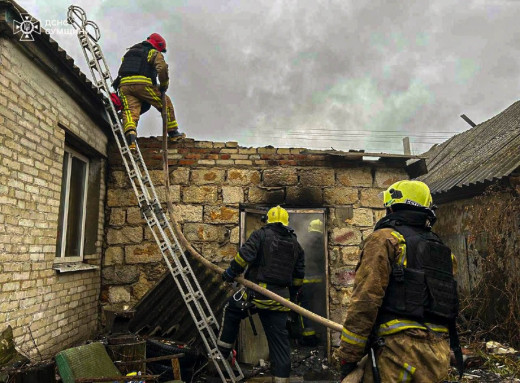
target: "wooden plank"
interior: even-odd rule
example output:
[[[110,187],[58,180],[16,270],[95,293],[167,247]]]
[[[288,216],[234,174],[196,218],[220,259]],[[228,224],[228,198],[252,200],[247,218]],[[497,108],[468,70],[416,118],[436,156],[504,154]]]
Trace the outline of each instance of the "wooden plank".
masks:
[[[180,367],[180,363],[178,359],[171,359],[173,374],[175,380],[182,380]]]
[[[85,378],[75,378],[75,383],[87,383],[108,382],[129,382],[134,381],[138,378],[140,380],[146,380],[157,381],[160,375],[142,375],[140,376],[125,376],[107,377]]]
[[[254,377],[250,378],[245,381],[247,383],[270,383],[274,382],[274,381],[273,377],[269,376],[265,376],[261,377]],[[289,377],[289,382],[294,383],[300,382],[304,382],[304,381],[303,377],[297,376],[292,376],[294,377]]]
[[[258,365],[259,359],[267,360],[269,357],[269,353],[267,341],[258,313],[252,316],[258,335],[254,335],[248,318],[241,321],[238,342],[238,358],[239,362],[246,363],[254,365]]]
[[[179,354],[174,354],[157,357],[150,358],[134,361],[129,361],[125,362],[121,361],[115,361],[114,364],[129,364],[139,362],[146,362],[144,363],[159,361],[174,359],[176,359],[180,358],[184,356],[184,352]]]
[[[388,153],[357,152],[332,151],[314,150],[303,150],[300,154],[307,154],[328,155],[344,157],[350,159],[359,159],[365,157],[371,157],[392,158],[415,159],[419,159],[426,158],[425,156],[417,155],[394,154]]]

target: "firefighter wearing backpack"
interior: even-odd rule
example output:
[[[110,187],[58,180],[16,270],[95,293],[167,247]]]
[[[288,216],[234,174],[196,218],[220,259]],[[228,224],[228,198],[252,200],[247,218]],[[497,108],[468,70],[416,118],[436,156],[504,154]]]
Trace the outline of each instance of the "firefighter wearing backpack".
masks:
[[[231,282],[245,270],[245,278],[287,299],[297,290],[301,287],[305,273],[304,268],[304,252],[297,239],[293,229],[289,227],[289,216],[287,211],[278,205],[267,212],[267,225],[252,233],[246,242],[242,245],[230,266],[222,275],[224,281]],[[250,290],[236,292],[228,301],[224,309],[223,320],[217,344],[219,349],[225,357],[231,356],[233,347],[237,336],[240,321],[252,313],[258,313],[267,338],[272,373],[275,383],[283,383],[288,382],[291,369],[290,352],[290,344],[286,324],[289,310],[277,302]]]
[[[166,42],[161,35],[154,33],[149,36],[147,40],[130,47],[122,59],[122,63],[119,69],[117,78],[114,83],[114,87],[118,90],[123,109],[122,113],[124,133],[131,150],[136,148],[137,126],[140,115],[151,105],[161,112],[162,108],[162,93],[168,89],[169,83],[168,67],[163,55],[166,51]],[[170,140],[176,140],[186,136],[179,132],[173,105],[170,98],[166,96],[167,129]],[[157,85],[157,76],[160,81]]]
[[[456,265],[451,250],[430,230],[436,219],[432,206],[432,198],[428,186],[421,181],[405,181],[394,183],[384,193],[384,204],[388,214],[375,225],[374,232],[365,239],[357,268],[353,291],[342,330],[340,346],[336,353],[340,362],[342,379],[354,370],[358,361],[367,353],[369,358],[365,370],[364,382],[440,382],[447,376],[450,363],[450,345],[446,339],[448,335],[457,360],[459,371],[462,375],[462,356],[454,323],[458,313],[457,285],[454,276]],[[374,360],[377,368],[372,367]]]

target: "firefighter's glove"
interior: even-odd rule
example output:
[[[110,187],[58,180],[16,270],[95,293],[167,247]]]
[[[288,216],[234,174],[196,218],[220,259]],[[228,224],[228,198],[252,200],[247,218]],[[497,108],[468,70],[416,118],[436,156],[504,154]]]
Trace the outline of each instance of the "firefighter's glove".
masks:
[[[341,380],[342,380],[347,376],[354,370],[356,369],[357,365],[357,363],[355,362],[347,362],[344,360],[340,360],[340,368]]]
[[[225,282],[229,283],[233,283],[234,282],[234,278],[238,276],[237,275],[229,266],[229,268],[225,270],[222,274],[222,280]]]
[[[290,286],[289,289],[290,297],[290,301],[294,303],[295,303],[299,300],[299,296],[301,295],[302,286]]]

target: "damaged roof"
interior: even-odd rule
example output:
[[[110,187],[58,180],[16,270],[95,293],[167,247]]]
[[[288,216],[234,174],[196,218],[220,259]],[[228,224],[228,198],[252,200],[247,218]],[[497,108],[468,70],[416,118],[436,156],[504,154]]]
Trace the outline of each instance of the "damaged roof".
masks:
[[[501,113],[486,121],[464,132],[454,136],[443,143],[432,147],[429,151],[425,153],[428,173],[418,178],[428,184],[433,194],[440,194],[455,190],[459,191],[463,188],[475,186],[482,186],[488,182],[501,179],[508,176],[520,166],[520,101],[517,101]]]

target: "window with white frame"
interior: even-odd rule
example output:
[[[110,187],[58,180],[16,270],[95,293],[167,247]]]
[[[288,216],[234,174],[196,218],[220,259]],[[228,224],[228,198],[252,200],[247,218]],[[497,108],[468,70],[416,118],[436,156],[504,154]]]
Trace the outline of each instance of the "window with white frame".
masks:
[[[86,206],[87,198],[89,167],[89,159],[69,147],[65,147],[63,162],[62,181],[58,227],[56,258],[56,262],[77,262],[82,261],[83,257],[85,230]]]

